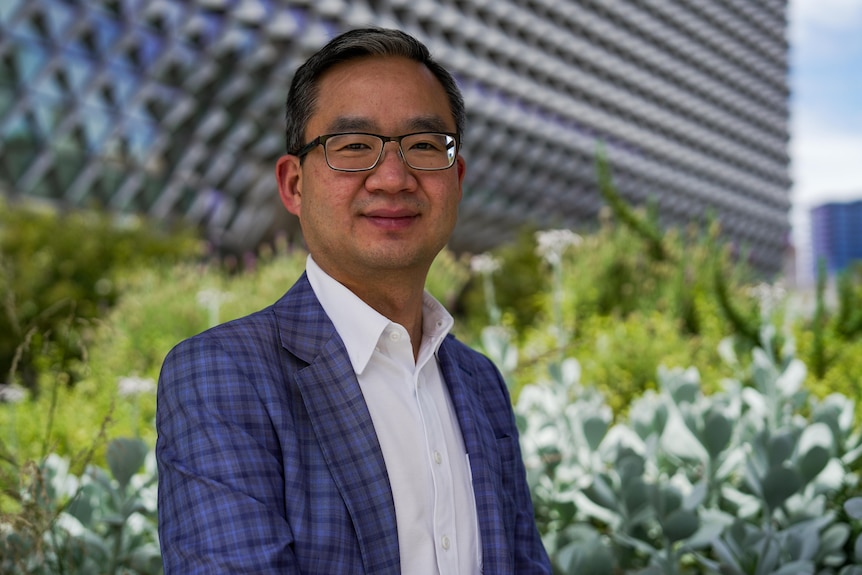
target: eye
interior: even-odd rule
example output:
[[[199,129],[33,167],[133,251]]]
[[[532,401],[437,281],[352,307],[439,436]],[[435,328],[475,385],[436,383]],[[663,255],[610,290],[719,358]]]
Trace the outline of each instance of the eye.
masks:
[[[432,152],[440,152],[446,149],[446,142],[448,138],[444,135],[440,134],[421,134],[411,138],[409,142],[409,149],[419,152],[427,151]]]
[[[350,142],[343,145],[341,149],[350,150],[354,150],[358,151],[359,150],[370,149],[370,147],[367,143],[363,142]]]
[[[378,138],[361,134],[344,134],[329,139],[327,143],[327,148],[329,152],[336,154],[359,154],[376,152],[380,145]]]

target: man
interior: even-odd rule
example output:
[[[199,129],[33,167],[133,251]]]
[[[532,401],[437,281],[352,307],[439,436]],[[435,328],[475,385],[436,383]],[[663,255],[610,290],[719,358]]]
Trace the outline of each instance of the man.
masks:
[[[551,573],[536,527],[510,403],[502,377],[488,360],[447,335],[453,319],[423,288],[428,269],[455,226],[466,162],[457,152],[464,123],[464,103],[452,76],[431,59],[425,46],[398,30],[354,30],[334,39],[296,72],[287,101],[287,154],[277,161],[276,174],[281,199],[288,211],[298,216],[309,252],[306,272],[282,299],[265,310],[208,331],[178,345],[164,361],[158,396],[159,529],[166,574],[218,573],[468,575]]]

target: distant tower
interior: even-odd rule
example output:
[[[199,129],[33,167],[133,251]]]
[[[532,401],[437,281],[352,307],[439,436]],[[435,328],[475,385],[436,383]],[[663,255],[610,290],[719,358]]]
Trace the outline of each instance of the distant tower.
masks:
[[[811,211],[812,250],[815,275],[821,260],[825,262],[827,271],[831,275],[842,271],[855,262],[862,262],[862,199],[845,203],[829,203],[814,207]]]

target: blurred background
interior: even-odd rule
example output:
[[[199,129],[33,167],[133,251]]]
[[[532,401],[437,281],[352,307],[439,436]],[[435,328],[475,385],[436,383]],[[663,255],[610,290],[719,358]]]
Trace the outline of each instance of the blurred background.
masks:
[[[844,242],[849,259],[862,259],[860,201],[862,197],[862,74],[862,2],[854,0],[829,0],[825,1],[795,0],[790,3],[789,15],[791,115],[792,214],[793,242],[797,249],[799,284],[811,286],[815,245],[819,254],[828,253],[829,216],[843,212],[849,223]],[[812,230],[811,210],[829,203],[848,204],[852,206],[818,209],[821,220]],[[814,244],[814,231],[822,232]]]
[[[816,258],[825,256],[831,270],[844,268],[848,254],[860,258],[861,240],[836,222],[859,220],[859,206],[830,206],[812,224],[811,213],[822,204],[854,202],[862,196],[858,165],[862,134],[862,3],[852,0],[784,0],[695,3],[671,0],[624,3],[599,1],[375,0],[0,0],[0,193],[8,198],[40,200],[58,208],[101,207],[120,213],[142,214],[160,222],[181,220],[197,227],[219,252],[237,254],[253,250],[280,230],[296,237],[296,225],[279,205],[272,175],[273,160],[284,151],[279,126],[286,89],[296,66],[331,37],[348,28],[371,25],[400,27],[420,38],[461,81],[470,114],[464,153],[470,163],[461,220],[451,245],[456,252],[478,253],[512,239],[522,226],[594,229],[602,201],[597,189],[595,159],[599,151],[607,156],[618,192],[633,206],[652,205],[664,226],[720,220],[724,236],[767,276],[784,275],[793,284],[811,286]]]

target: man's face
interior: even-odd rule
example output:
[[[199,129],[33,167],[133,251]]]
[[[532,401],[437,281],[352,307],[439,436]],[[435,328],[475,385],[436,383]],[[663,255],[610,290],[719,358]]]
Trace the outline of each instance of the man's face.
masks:
[[[299,216],[305,241],[316,262],[329,274],[348,286],[397,270],[424,275],[436,255],[445,245],[455,225],[465,169],[464,160],[459,156],[449,170],[421,171],[410,168],[401,160],[396,142],[387,142],[380,162],[373,170],[353,173],[334,171],[327,166],[322,145],[312,149],[301,165],[295,156],[284,156],[279,161],[277,172],[282,200],[289,211]],[[319,80],[316,109],[306,128],[305,142],[322,135],[343,132],[367,132],[390,137],[421,131],[455,132],[456,127],[443,86],[424,65],[400,57],[367,57],[342,63],[328,70]]]

